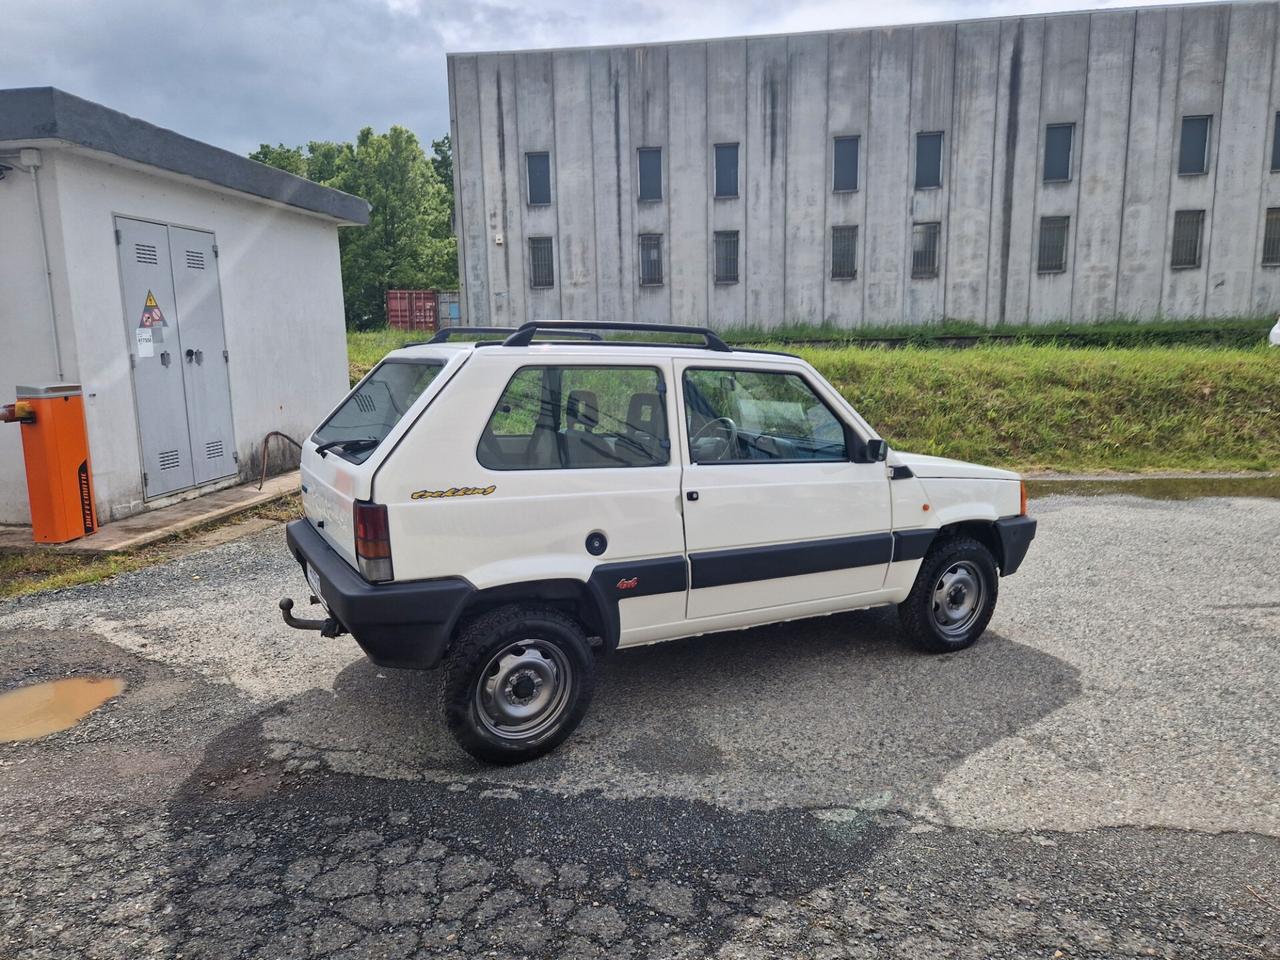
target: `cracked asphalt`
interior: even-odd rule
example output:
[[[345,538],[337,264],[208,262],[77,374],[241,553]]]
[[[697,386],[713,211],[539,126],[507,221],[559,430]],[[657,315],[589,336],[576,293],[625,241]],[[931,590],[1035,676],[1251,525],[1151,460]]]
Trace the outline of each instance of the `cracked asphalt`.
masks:
[[[1021,572],[1005,581],[989,635],[968,652],[930,659],[901,645],[892,613],[869,611],[624,651],[604,662],[591,715],[559,752],[518,768],[484,768],[456,749],[435,720],[435,675],[378,670],[350,642],[291,631],[279,622],[274,600],[307,591],[277,527],[105,583],[0,604],[0,690],[70,675],[123,677],[126,691],[67,732],[0,747],[0,958],[607,957],[627,958],[1044,957],[1280,958],[1280,501],[1250,498],[1182,501],[1054,496],[1033,502],[1041,532]]]

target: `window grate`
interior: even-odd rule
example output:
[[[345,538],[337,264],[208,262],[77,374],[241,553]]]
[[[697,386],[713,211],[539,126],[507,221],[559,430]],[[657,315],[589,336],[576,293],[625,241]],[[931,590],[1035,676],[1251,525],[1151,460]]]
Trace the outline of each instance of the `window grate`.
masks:
[[[528,200],[528,204],[532,206],[547,205],[551,204],[551,183],[549,153],[545,152],[532,152],[526,154],[526,165]]]
[[[1171,261],[1171,267],[1177,269],[1199,268],[1201,259],[1201,246],[1204,210],[1180,210],[1175,213]]]
[[[179,450],[162,451],[159,455],[159,463],[161,471],[174,469],[180,466],[180,459]]]
[[[1074,124],[1051,124],[1046,127],[1045,151],[1043,165],[1043,182],[1066,182],[1071,180],[1071,167]]]
[[[530,263],[530,285],[532,289],[545,289],[554,287],[554,274],[552,237],[530,237],[529,241]]]
[[[1061,216],[1041,217],[1038,247],[1037,268],[1038,273],[1046,274],[1065,272],[1067,243],[1069,231],[1069,217]]]
[[[1189,116],[1182,119],[1179,148],[1178,175],[1195,175],[1207,173],[1211,120],[1211,116]]]
[[[1270,168],[1272,172],[1276,172],[1280,171],[1280,113],[1277,113],[1274,118],[1273,133]]]
[[[713,238],[714,244],[714,278],[716,283],[737,283],[739,279],[739,231],[716,231]]]
[[[645,286],[659,286],[663,284],[662,235],[658,234],[644,234],[639,236],[640,264],[640,285]]]
[[[1280,266],[1280,208],[1269,208],[1266,212],[1262,259],[1262,266]]]
[[[833,192],[852,192],[858,190],[858,175],[860,140],[858,136],[834,137],[833,164]]]
[[[188,250],[185,253],[186,266],[190,269],[205,270],[205,258],[203,252]]]
[[[850,280],[856,278],[856,264],[857,226],[833,226],[832,231],[831,276],[832,280]]]
[[[224,453],[224,446],[222,440],[208,441],[205,445],[206,460],[214,460],[223,457]]]
[[[643,201],[658,201],[662,199],[662,165],[660,148],[647,147],[638,149],[638,200]]]
[[[158,264],[158,253],[156,245],[141,243],[135,243],[135,256],[138,263],[153,265]]]
[[[714,173],[715,177],[714,194],[715,198],[736,198],[739,192],[739,143],[726,143],[714,145]]]
[[[936,222],[914,223],[912,241],[912,279],[935,278],[938,274],[938,262],[940,223]]]
[[[929,189],[942,187],[942,164],[943,134],[939,132],[917,133],[916,146],[916,162],[915,189]]]

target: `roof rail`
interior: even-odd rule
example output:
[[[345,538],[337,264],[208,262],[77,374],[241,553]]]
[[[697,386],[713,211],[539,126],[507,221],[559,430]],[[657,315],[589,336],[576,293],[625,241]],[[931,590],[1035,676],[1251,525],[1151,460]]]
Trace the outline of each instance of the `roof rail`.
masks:
[[[414,346],[447,342],[451,338],[471,335],[494,335],[506,338],[517,332],[517,328],[509,327],[476,326],[472,327],[459,326],[440,328],[429,341],[421,341],[407,344],[403,346]],[[599,341],[603,338],[598,334],[583,332],[565,331],[564,336],[576,339]]]
[[[583,321],[551,321],[547,322],[527,322],[503,341],[503,346],[527,346],[531,344],[535,335],[542,331],[565,332],[579,330],[614,332],[653,332],[701,336],[704,340],[703,348],[718,352],[732,352],[732,348],[709,328],[658,323]],[[697,346],[690,344],[674,344],[674,346]],[[673,344],[658,344],[653,346],[673,346]],[[647,345],[643,342],[636,342],[637,346]]]

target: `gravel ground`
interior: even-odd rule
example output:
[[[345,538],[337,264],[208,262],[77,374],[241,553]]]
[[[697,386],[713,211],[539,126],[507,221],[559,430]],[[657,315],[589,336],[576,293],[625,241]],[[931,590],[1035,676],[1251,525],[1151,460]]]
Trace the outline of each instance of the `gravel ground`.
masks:
[[[930,659],[901,646],[893,616],[875,611],[628,650],[604,662],[591,715],[559,752],[520,768],[482,768],[456,749],[435,721],[435,675],[378,670],[350,642],[291,631],[279,622],[275,599],[306,590],[276,528],[107,583],[0,604],[1,688],[70,674],[123,676],[127,692],[71,730],[28,744],[0,744],[0,957],[679,957],[1280,957],[1280,501],[1261,499],[1156,500],[1052,496],[1033,503],[1041,533],[1022,571],[1006,581],[989,634],[971,651]]]

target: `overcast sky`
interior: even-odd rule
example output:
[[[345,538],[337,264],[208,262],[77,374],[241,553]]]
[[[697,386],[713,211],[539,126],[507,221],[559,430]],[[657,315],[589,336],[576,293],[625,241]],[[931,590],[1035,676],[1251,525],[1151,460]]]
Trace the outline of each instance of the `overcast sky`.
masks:
[[[262,142],[302,143],[312,139],[352,139],[361,126],[408,125],[425,143],[449,130],[444,52],[640,42],[811,30],[1090,8],[1135,6],[1144,0],[894,0],[606,0],[195,0],[4,0],[0,24],[0,88],[50,85],[228,149],[246,153]]]

